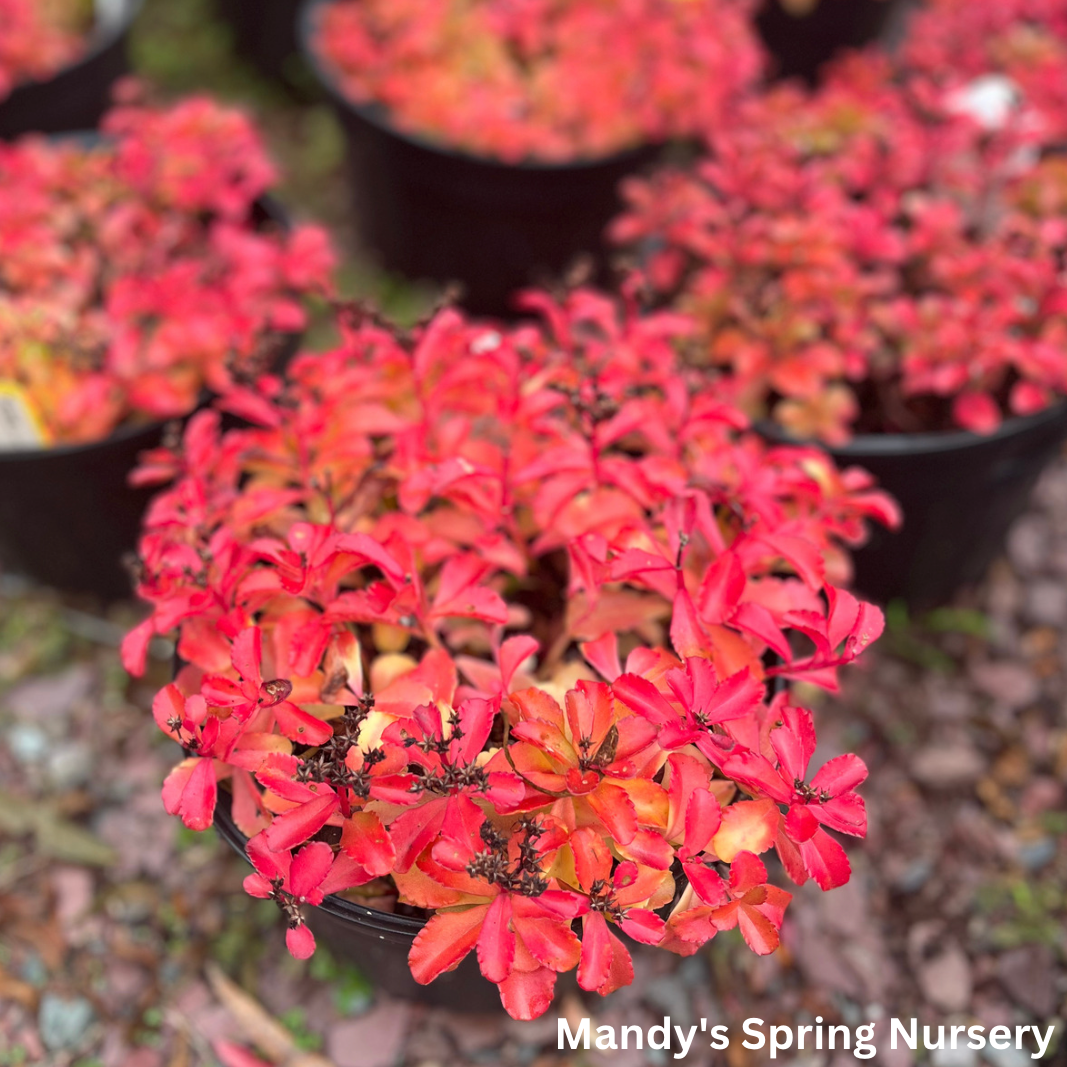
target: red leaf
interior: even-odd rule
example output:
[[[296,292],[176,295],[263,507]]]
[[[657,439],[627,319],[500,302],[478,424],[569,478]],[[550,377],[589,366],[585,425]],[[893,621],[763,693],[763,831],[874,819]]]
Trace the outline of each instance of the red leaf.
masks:
[[[505,1009],[513,1019],[526,1021],[536,1019],[545,1013],[551,1005],[555,987],[556,973],[545,966],[533,972],[522,972],[514,969],[506,980],[498,985],[501,1001]]]
[[[495,983],[503,982],[511,971],[516,949],[516,936],[511,926],[512,912],[510,893],[500,892],[491,903],[486,913],[477,942],[477,955],[481,972],[486,979]]]
[[[621,845],[627,845],[633,840],[638,828],[636,812],[633,802],[624,788],[603,781],[594,792],[588,794],[585,799],[613,838]]]
[[[401,872],[407,871],[422,852],[439,833],[445,816],[446,802],[443,797],[418,806],[404,812],[391,822],[389,831],[396,854],[396,869]]]
[[[702,852],[719,829],[722,822],[722,809],[716,797],[707,790],[698,788],[691,794],[686,808],[684,841],[686,849],[694,855]]]
[[[302,923],[299,925],[288,929],[286,935],[286,944],[290,953],[294,958],[302,960],[310,958],[314,953],[316,947],[314,935],[306,925]]]
[[[655,945],[662,940],[665,928],[663,920],[651,910],[637,908],[631,908],[625,914],[619,925],[626,934],[635,940],[644,944]]]
[[[371,877],[383,877],[392,870],[396,857],[393,842],[377,814],[363,811],[354,813],[345,820],[342,830],[341,845],[343,852],[358,864]]]
[[[486,904],[458,910],[440,910],[434,915],[416,937],[410,950],[408,960],[413,977],[421,984],[427,984],[444,972],[455,969],[461,961],[476,945],[488,907]]]
[[[711,623],[723,623],[729,620],[744,594],[747,579],[740,562],[734,552],[727,552],[716,559],[707,569],[698,594],[698,600],[701,617]]]
[[[799,849],[806,869],[817,884],[825,891],[844,885],[849,881],[851,873],[850,863],[842,845],[823,830],[818,830],[809,840],[799,843]]]
[[[755,908],[742,905],[738,908],[737,918],[738,925],[746,943],[756,955],[767,955],[775,950],[779,943],[779,933],[771,921]]]
[[[696,895],[706,904],[714,906],[721,904],[726,895],[726,886],[721,877],[716,871],[708,867],[700,860],[683,862],[683,869]]]
[[[322,897],[319,887],[329,872],[333,861],[333,852],[329,845],[322,842],[313,842],[303,847],[293,858],[290,869],[289,892],[300,901],[307,900],[313,903],[318,903]],[[319,900],[312,900],[316,895]]]
[[[1000,410],[995,400],[987,393],[962,393],[953,400],[953,415],[957,423],[964,428],[976,434],[984,435],[992,433],[1000,426],[1002,420]]]
[[[747,850],[738,853],[732,860],[730,874],[730,893],[736,896],[744,894],[754,888],[765,885],[767,880],[767,874],[765,866],[757,856]]]
[[[710,647],[711,642],[698,616],[689,593],[684,588],[679,590],[674,600],[670,631],[671,643],[678,655],[684,658],[702,656]]]
[[[308,840],[324,826],[330,817],[338,808],[338,798],[331,791],[327,793],[276,816],[264,833],[264,838],[271,849],[277,851],[287,850]]]
[[[610,981],[613,954],[612,937],[605,918],[601,912],[591,912],[583,917],[582,948],[580,961],[577,973],[577,981],[581,988],[590,991],[598,991]]]
[[[275,720],[282,734],[291,740],[310,746],[318,746],[324,744],[333,734],[333,728],[329,723],[317,718],[291,702],[284,701],[273,708]]]
[[[789,780],[802,782],[806,779],[808,766],[817,742],[813,719],[810,711],[791,707],[787,705],[781,711],[784,725],[772,731],[770,737],[771,745],[777,755],[785,777]]]
[[[272,1067],[269,1063],[261,1059],[242,1047],[223,1039],[218,1039],[213,1042],[213,1049],[224,1067]]]
[[[845,754],[829,760],[812,778],[811,787],[820,793],[825,792],[834,798],[853,790],[866,779],[868,772],[865,763],[855,754]]]
[[[507,639],[502,642],[497,658],[499,664],[503,689],[505,693],[509,692],[514,675],[526,660],[537,652],[540,644],[534,637],[519,635]]]
[[[163,792],[164,805],[168,813],[180,815],[184,824],[190,829],[202,831],[211,826],[217,797],[217,783],[212,759],[194,757],[184,761],[171,771],[164,783]]]
[[[558,972],[568,971],[577,965],[580,958],[581,944],[577,936],[570,928],[569,923],[547,915],[523,917],[517,924],[519,937],[525,947],[542,965]],[[517,901],[513,906],[518,913]]]
[[[643,715],[654,724],[661,725],[678,721],[679,715],[662,693],[647,679],[635,674],[625,673],[616,678],[612,685],[613,694],[629,708]]]
[[[231,659],[234,667],[245,681],[254,684],[257,689],[262,681],[260,666],[262,659],[262,636],[259,627],[250,627],[240,632],[234,640]]]

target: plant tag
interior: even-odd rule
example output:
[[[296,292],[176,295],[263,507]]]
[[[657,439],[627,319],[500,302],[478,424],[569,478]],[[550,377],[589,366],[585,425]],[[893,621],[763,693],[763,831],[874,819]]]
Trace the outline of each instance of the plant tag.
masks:
[[[977,77],[959,89],[950,94],[948,102],[951,109],[960,114],[968,115],[987,130],[999,130],[1005,126],[1022,101],[1022,94],[1017,84],[1006,76],[991,73]]]
[[[17,383],[0,381],[0,451],[15,451],[29,449],[37,449],[47,446],[47,437],[44,428],[25,390]]]

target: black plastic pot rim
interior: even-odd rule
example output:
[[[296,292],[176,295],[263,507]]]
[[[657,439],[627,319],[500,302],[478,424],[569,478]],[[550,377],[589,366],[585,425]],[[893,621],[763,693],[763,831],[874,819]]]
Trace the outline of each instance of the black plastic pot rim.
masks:
[[[24,80],[16,83],[7,97],[0,99],[0,106],[7,102],[11,95],[21,90],[46,85],[52,80],[89,64],[110,47],[128,30],[142,9],[145,0],[123,0],[123,10],[122,17],[103,25],[96,23],[88,35],[89,47],[70,63],[57,69],[45,78]]]
[[[411,942],[426,925],[426,920],[382,911],[352,902],[332,893],[317,907],[322,912],[382,935],[384,940]],[[251,864],[246,849],[248,839],[236,825],[229,810],[230,795],[221,792],[214,816],[215,827],[230,847]]]
[[[52,459],[59,460],[73,456],[86,454],[131,439],[148,432],[160,433],[168,422],[186,417],[190,412],[180,415],[174,415],[169,418],[133,423],[128,422],[123,424],[107,436],[94,441],[72,444],[64,444],[49,448],[9,450],[0,450],[0,466]]]
[[[1049,407],[1032,415],[1011,417],[1003,421],[996,431],[989,434],[979,434],[965,430],[956,430],[936,432],[869,434],[857,435],[844,445],[831,446],[817,440],[795,438],[770,420],[761,420],[753,427],[765,438],[782,444],[820,447],[838,457],[857,460],[869,457],[960,451],[1000,442],[1018,435],[1067,418],[1067,399],[1061,399]]]
[[[176,414],[163,418],[137,422],[126,421],[105,437],[92,441],[75,444],[62,444],[52,447],[32,449],[0,450],[0,466],[55,459],[59,460],[73,456],[82,455],[120,443],[150,432],[158,435],[169,422],[186,418],[210,399],[210,394],[202,394],[197,406],[181,414]],[[255,202],[271,220],[277,222],[286,230],[291,229],[291,221],[282,204],[269,194],[261,197]],[[90,131],[58,135],[55,139],[66,139],[72,137],[91,137],[98,140],[100,135]]]
[[[387,108],[379,103],[359,103],[346,95],[325,59],[319,55],[314,43],[316,12],[335,0],[303,0],[298,19],[298,38],[301,50],[312,70],[336,106],[352,112],[377,129],[416,148],[468,164],[501,170],[537,173],[556,173],[597,168],[614,164],[623,164],[632,159],[638,159],[655,144],[651,142],[643,142],[608,155],[593,157],[580,157],[559,161],[544,161],[529,157],[512,163],[493,156],[474,153],[418,133],[403,130],[390,121]]]

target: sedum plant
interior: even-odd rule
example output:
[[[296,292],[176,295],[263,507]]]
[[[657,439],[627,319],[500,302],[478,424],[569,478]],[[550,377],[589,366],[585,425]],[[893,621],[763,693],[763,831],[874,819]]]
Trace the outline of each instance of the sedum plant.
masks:
[[[162,109],[131,102],[113,110],[105,120],[102,139],[25,139],[0,149],[0,363],[0,379],[13,386],[40,429],[41,444],[84,443],[102,438],[122,423],[185,415],[194,408],[205,388],[220,392],[276,353],[280,334],[298,332],[305,323],[304,298],[329,291],[333,257],[325,231],[309,225],[288,229],[256,215],[256,203],[275,180],[275,172],[253,123],[241,112],[199,96]]]
[[[305,910],[338,891],[428,920],[408,956],[414,978],[426,984],[473,952],[514,1018],[533,1019],[549,1007],[557,974],[575,968],[581,988],[606,994],[632,980],[629,940],[691,954],[720,931],[737,927],[755,953],[774,951],[790,893],[770,883],[763,855],[775,849],[790,879],[832,889],[849,879],[849,861],[836,835],[865,833],[861,760],[841,755],[808,777],[815,740],[812,716],[788,695],[789,680],[833,688],[838,667],[855,659],[882,631],[882,614],[835,584],[848,575],[841,545],[859,543],[865,518],[893,521],[893,507],[857,469],[840,473],[818,449],[766,447],[706,378],[679,358],[693,325],[679,315],[640,316],[587,289],[561,300],[531,296],[544,321],[501,330],[445,310],[407,336],[362,313],[348,312],[337,349],[296,359],[286,375],[230,391],[223,405],[253,425],[221,433],[215,411],[190,419],[181,448],[147,454],[140,480],[168,482],[149,510],[142,539],[140,592],[153,611],[125,640],[124,663],[139,674],[152,636],[177,630],[181,672],[154,700],[157,724],[185,750],[163,788],[164,806],[194,830],[210,828],[223,785],[255,868],[245,890],[276,902],[286,917],[289,951],[304,958],[315,949]]]
[[[317,10],[313,46],[344,93],[357,105],[379,104],[398,128],[470,152],[514,162],[528,159],[555,162],[595,157],[674,137],[692,137],[720,122],[731,101],[758,78],[763,60],[749,21],[750,5],[742,0],[430,0],[332,0]]]
[[[0,0],[0,103],[22,82],[45,80],[79,57],[85,48],[86,36],[91,24],[91,3],[86,0]]]
[[[711,138],[712,151],[689,169],[672,169],[628,185],[626,212],[612,225],[615,238],[635,254],[638,275],[651,294],[696,317],[703,342],[698,361],[725,369],[738,404],[753,417],[769,417],[794,436],[841,445],[855,432],[994,431],[1006,416],[1037,413],[1067,393],[1067,360],[1063,359],[1064,291],[1060,266],[1067,236],[1057,215],[1062,195],[1063,159],[1047,151],[1056,138],[1031,107],[1010,105],[993,120],[989,84],[947,84],[873,54],[837,64],[825,87],[811,94],[786,86],[746,102],[735,122]]]

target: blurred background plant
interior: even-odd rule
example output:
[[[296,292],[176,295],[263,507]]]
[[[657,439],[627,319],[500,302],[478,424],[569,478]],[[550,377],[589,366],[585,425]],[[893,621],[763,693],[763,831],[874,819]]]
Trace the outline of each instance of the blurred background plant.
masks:
[[[256,116],[283,174],[278,196],[299,215],[325,224],[335,237],[335,245],[343,254],[354,246],[350,199],[345,177],[344,139],[338,122],[318,90],[317,83],[297,52],[284,62],[281,80],[265,78],[250,61],[236,53],[233,29],[219,17],[215,0],[148,0],[135,26],[131,43],[133,68],[163,99],[175,99],[190,92],[207,91],[225,101],[243,104]],[[413,321],[430,308],[438,293],[376,270],[366,257],[348,251],[337,276],[344,295],[370,297],[391,317],[405,324]],[[308,338],[312,348],[325,343],[325,323]]]

